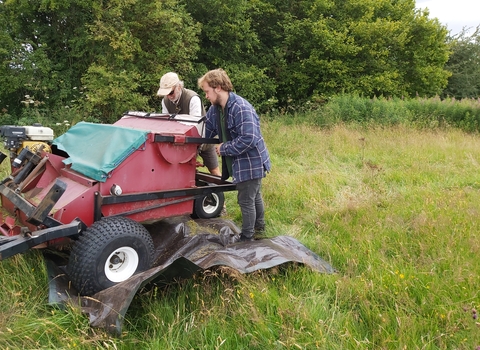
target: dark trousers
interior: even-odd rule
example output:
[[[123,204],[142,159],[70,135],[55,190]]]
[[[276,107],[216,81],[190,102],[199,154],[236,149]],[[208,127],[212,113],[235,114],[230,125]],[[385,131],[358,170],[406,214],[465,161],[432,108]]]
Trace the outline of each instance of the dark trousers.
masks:
[[[237,183],[237,199],[242,215],[242,236],[249,238],[253,237],[256,228],[259,229],[265,227],[264,214],[264,204],[261,192],[261,185],[262,179],[260,178]]]

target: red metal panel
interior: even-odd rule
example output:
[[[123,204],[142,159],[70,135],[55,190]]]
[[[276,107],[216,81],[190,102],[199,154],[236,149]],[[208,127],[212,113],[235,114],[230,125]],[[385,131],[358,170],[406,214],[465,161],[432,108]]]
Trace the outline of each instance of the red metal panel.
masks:
[[[16,209],[16,208],[13,203],[4,196],[2,194],[2,208],[4,209],[14,217],[20,223],[24,226],[28,227],[32,232],[36,230],[36,226],[35,226],[31,224],[26,221],[27,217],[24,213]]]
[[[184,163],[191,161],[192,159],[196,159],[197,149],[197,145],[192,144],[188,144],[180,145],[182,144],[162,143],[156,143],[161,155],[165,161],[171,164]]]
[[[106,182],[100,184],[100,192],[104,195],[108,194],[113,184],[119,185],[122,189],[123,193],[129,193],[148,192],[181,188],[189,188],[195,186],[195,173],[196,167],[195,157],[196,153],[195,148],[190,150],[190,161],[183,163],[178,163],[172,164],[166,161],[155,144],[147,144],[146,149],[142,151],[138,150],[134,153],[112,172]]]
[[[37,188],[44,188],[47,186],[51,185],[60,174],[60,169],[65,166],[62,162],[64,158],[50,153],[48,162],[45,165],[45,170],[39,179],[38,183],[36,185]]]
[[[174,121],[132,117],[125,117],[115,123],[116,125],[151,131],[144,147],[136,151],[110,174],[110,178],[104,183],[99,184],[101,195],[110,195],[110,189],[114,184],[121,187],[123,194],[151,192],[195,187],[195,181],[197,144],[171,143],[154,143],[154,134],[167,135],[174,135],[176,139],[184,141],[186,136],[199,137],[197,129],[194,125],[187,125]],[[193,206],[193,200],[188,201],[140,212],[129,216],[134,220],[142,222],[180,215],[191,214]],[[143,202],[116,204],[102,206],[102,215],[108,216],[157,205],[180,198]]]
[[[184,144],[186,136],[199,137],[197,128],[193,125],[187,125],[174,121],[131,117],[119,120],[116,125],[151,131],[144,146],[137,150],[109,174],[109,178],[103,183],[95,181],[71,170],[62,163],[63,157],[51,153],[44,172],[40,175],[35,188],[24,193],[24,198],[34,205],[38,205],[46,195],[57,178],[66,183],[67,189],[55,205],[51,213],[55,219],[63,223],[69,223],[78,217],[89,227],[94,221],[95,195],[97,191],[104,196],[110,195],[110,190],[114,184],[121,187],[123,194],[131,194],[193,188],[195,183],[197,144],[190,143]],[[127,215],[136,221],[143,222],[162,219],[168,217],[191,214],[193,206],[193,199],[182,201],[183,197],[108,205],[102,206],[102,215],[108,216],[136,211],[140,212]],[[162,142],[154,143],[154,134],[167,135],[173,135],[177,143]],[[3,207],[14,214],[15,209],[9,200],[4,199]],[[19,217],[23,224],[34,230],[36,228],[26,222],[26,216],[20,212]],[[162,205],[169,202],[176,204]]]
[[[86,186],[66,177],[59,177],[60,180],[64,181],[67,185],[67,191],[63,194],[55,205],[52,211],[54,218],[63,223],[69,223],[78,217],[89,227],[94,221],[94,194],[98,189],[98,185],[90,186]]]
[[[94,180],[90,178],[72,170],[70,169],[64,168],[60,170],[61,175],[79,183],[80,184],[84,186],[89,187],[93,186],[97,181]]]
[[[2,235],[7,236],[14,236],[20,234],[21,230],[20,226],[17,226],[14,218],[10,216],[6,216],[4,219],[3,216],[0,212],[0,223],[2,223],[0,226],[0,231]]]
[[[148,222],[155,221],[173,216],[188,215],[192,214],[193,205],[193,201],[191,200],[184,202],[160,207],[155,209],[145,210],[146,208],[160,204],[161,205],[167,203],[173,199],[163,200],[148,201],[136,202],[119,204],[104,206],[102,210],[103,215],[109,216],[118,213],[123,213],[131,210],[140,209],[140,212],[128,215],[124,215],[138,222]],[[173,200],[178,200],[178,198],[174,198]]]
[[[101,195],[110,195],[110,189],[114,184],[121,187],[123,194],[151,192],[195,187],[196,155],[196,145],[192,144],[186,145],[174,145],[167,143],[161,145],[147,142],[144,149],[135,152],[111,173],[111,177],[104,183],[99,183]],[[131,218],[138,221],[145,221],[192,213],[193,204],[191,200],[186,203],[181,203],[133,215]],[[165,200],[160,200],[155,202],[145,202],[109,205],[102,207],[103,216],[108,216],[160,203]],[[168,161],[164,158],[165,153],[170,156]]]
[[[126,116],[114,123],[114,125],[128,127],[141,130],[145,130],[153,133],[165,135],[184,135],[196,137],[199,137],[198,131],[194,125],[187,125],[176,121],[166,120],[151,118],[143,118]]]
[[[91,225],[93,222],[94,198],[94,192],[98,190],[98,187],[87,186],[63,176],[58,176],[57,178],[67,184],[67,189],[54,206],[51,212],[54,218],[63,223],[69,223],[78,217],[87,225]],[[37,206],[43,199],[53,185],[55,181],[51,181],[47,186],[41,189],[37,188],[25,193],[25,198],[32,204]]]

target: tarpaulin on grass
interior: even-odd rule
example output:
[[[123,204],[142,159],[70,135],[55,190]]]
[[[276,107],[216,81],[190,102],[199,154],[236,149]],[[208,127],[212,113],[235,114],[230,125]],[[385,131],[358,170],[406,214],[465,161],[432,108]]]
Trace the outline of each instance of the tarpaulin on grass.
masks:
[[[241,231],[232,221],[220,219],[192,220],[188,217],[166,219],[147,227],[152,235],[155,247],[155,267],[133,276],[127,280],[97,293],[91,297],[76,296],[77,292],[69,287],[69,281],[63,266],[46,255],[50,281],[50,303],[60,303],[71,302],[71,305],[80,307],[83,312],[89,315],[91,326],[103,328],[112,333],[121,334],[124,317],[137,291],[148,283],[167,283],[174,279],[191,277],[196,272],[216,266],[228,266],[242,273],[249,273],[257,270],[271,268],[287,262],[295,262],[303,264],[321,273],[334,273],[334,268],[295,239],[287,236],[260,239],[250,242],[236,242]]]

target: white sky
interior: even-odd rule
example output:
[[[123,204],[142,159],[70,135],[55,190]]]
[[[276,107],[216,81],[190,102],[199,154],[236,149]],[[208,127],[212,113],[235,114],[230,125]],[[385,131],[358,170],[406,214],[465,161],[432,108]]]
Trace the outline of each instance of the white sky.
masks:
[[[447,26],[448,30],[450,30],[452,35],[458,34],[462,29],[464,27],[470,28],[470,27],[474,28],[480,25],[480,0],[416,0],[416,7],[421,9],[428,8],[430,13],[430,18],[438,18],[441,23]]]

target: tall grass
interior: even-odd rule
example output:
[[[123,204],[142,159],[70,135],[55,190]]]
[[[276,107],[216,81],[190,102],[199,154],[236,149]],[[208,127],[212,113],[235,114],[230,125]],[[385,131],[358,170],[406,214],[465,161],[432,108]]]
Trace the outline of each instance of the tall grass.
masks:
[[[293,125],[279,118],[263,122],[262,127],[273,162],[273,169],[263,182],[267,221],[267,236],[288,235],[295,237],[335,267],[338,273],[332,275],[318,274],[301,265],[291,264],[246,275],[222,267],[206,271],[188,280],[175,282],[165,288],[149,287],[137,294],[126,316],[123,337],[116,339],[98,329],[89,329],[87,318],[72,308],[61,310],[48,307],[46,278],[40,255],[35,251],[0,263],[0,349],[54,349],[393,349],[476,349],[480,344],[480,323],[475,318],[480,307],[480,219],[480,136],[451,128],[432,130],[403,125],[360,127],[358,123],[338,124],[323,128],[308,123]],[[233,193],[227,193],[228,216],[239,222],[240,214]],[[316,115],[306,115],[304,120],[315,120]]]
[[[349,95],[341,95],[331,98],[329,102],[320,108],[316,105],[305,105],[300,112],[295,112],[289,115],[274,115],[274,119],[281,119],[290,124],[306,123],[311,125],[324,126],[336,125],[341,122],[351,124],[358,124],[364,126],[376,126],[407,125],[412,127],[429,129],[454,127],[469,132],[480,132],[480,99],[470,99],[456,100],[452,98],[443,99],[437,98],[419,98],[411,99],[389,98],[367,98]],[[315,112],[310,112],[316,108]]]

